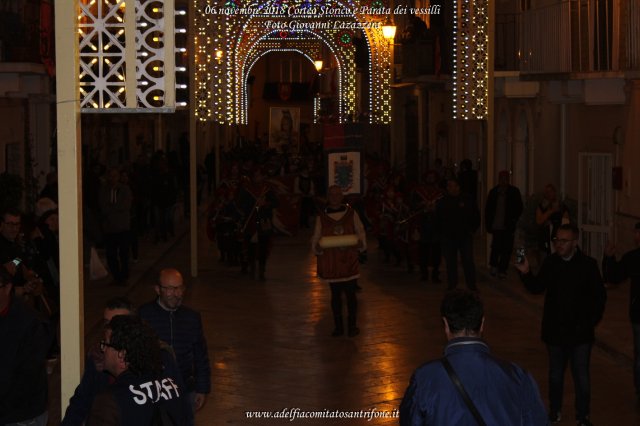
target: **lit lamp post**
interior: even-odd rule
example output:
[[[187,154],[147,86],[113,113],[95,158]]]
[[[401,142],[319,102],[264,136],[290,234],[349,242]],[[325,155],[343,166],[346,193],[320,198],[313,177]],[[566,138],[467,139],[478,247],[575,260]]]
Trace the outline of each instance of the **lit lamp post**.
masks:
[[[322,74],[321,71],[324,65],[322,59],[318,59],[314,61],[314,66],[318,74],[318,91],[315,99],[314,112],[314,121],[317,122],[319,115],[321,107],[321,99],[320,95],[321,91],[321,78]]]
[[[396,31],[396,26],[389,22],[382,27],[383,37],[387,40],[389,45],[390,63],[390,82],[393,83],[394,81],[394,42]]]

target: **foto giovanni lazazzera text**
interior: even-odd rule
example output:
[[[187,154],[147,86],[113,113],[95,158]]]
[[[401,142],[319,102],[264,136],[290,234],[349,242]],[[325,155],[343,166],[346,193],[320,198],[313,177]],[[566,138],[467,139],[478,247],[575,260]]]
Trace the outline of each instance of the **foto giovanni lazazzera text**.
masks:
[[[399,418],[399,412],[396,408],[390,411],[380,411],[375,408],[364,410],[347,411],[326,409],[322,410],[310,410],[306,411],[299,408],[285,408],[281,410],[273,411],[246,411],[245,416],[249,419],[287,419],[291,421],[298,419],[366,419],[370,422],[372,419],[387,418]]]
[[[379,22],[368,22],[346,21],[324,21],[302,20],[278,21],[268,21],[263,22],[267,29],[276,30],[303,31],[302,30],[335,29],[341,30],[352,29],[379,28],[382,24]]]

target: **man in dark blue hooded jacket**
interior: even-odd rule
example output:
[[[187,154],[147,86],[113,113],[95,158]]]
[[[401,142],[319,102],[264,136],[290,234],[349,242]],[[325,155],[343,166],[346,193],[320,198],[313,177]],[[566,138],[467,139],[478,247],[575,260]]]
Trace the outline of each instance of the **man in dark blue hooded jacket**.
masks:
[[[444,357],[450,364],[486,425],[497,426],[510,426],[514,425],[535,426],[547,424],[547,415],[537,385],[530,374],[515,364],[498,359],[491,355],[488,345],[481,337],[484,320],[483,304],[475,293],[464,290],[454,290],[446,295],[440,307],[448,342]],[[470,425],[479,424],[449,376],[441,359],[424,364],[415,371],[400,406],[400,425],[405,426]]]

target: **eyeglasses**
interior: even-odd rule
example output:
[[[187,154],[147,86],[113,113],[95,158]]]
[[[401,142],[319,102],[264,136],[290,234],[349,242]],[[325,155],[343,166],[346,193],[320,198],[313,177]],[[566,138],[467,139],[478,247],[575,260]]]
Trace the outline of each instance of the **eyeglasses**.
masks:
[[[573,241],[575,241],[575,239],[563,239],[553,238],[553,243],[556,244],[561,244],[563,245]]]
[[[182,284],[182,286],[165,286],[159,285],[160,289],[167,293],[180,293],[184,292],[185,288]]]
[[[100,341],[100,348],[101,352],[104,352],[107,347],[113,348],[115,350],[119,350],[115,346],[108,342],[104,340]]]
[[[7,222],[3,221],[3,222],[6,226],[15,227],[20,227],[21,223],[22,222]]]

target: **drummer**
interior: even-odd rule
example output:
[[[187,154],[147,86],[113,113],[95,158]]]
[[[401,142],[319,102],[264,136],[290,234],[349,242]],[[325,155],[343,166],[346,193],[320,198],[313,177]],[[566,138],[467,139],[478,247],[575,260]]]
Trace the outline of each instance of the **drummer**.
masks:
[[[357,325],[357,303],[356,292],[359,275],[359,263],[366,261],[366,237],[364,228],[358,215],[353,208],[343,202],[344,196],[341,188],[337,185],[329,186],[327,194],[328,203],[325,209],[318,215],[312,239],[312,248],[317,257],[317,272],[319,277],[330,285],[331,293],[331,304],[335,325],[332,336],[336,337],[344,334],[344,325],[342,313],[342,293],[346,294],[347,304],[347,331],[349,338],[360,334]]]

